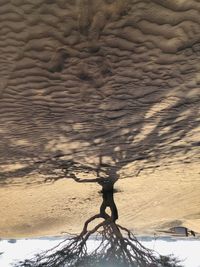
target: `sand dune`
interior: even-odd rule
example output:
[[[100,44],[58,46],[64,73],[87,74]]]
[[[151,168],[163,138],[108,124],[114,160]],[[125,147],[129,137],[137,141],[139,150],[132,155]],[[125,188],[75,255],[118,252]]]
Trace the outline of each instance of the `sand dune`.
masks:
[[[94,175],[101,161],[105,168],[113,168],[119,175],[119,180],[116,185],[122,192],[116,194],[122,222],[139,232],[154,231],[158,228],[177,223],[187,225],[199,231],[198,191],[199,187],[200,139],[200,63],[200,5],[198,0],[187,1],[159,0],[112,0],[57,1],[43,0],[28,1],[24,0],[0,0],[0,151],[1,217],[0,221],[1,236],[15,236],[59,234],[65,231],[77,231],[86,217],[95,213],[100,201],[97,185],[78,184],[71,180],[61,180],[64,176],[63,167],[71,168],[83,176],[88,168],[88,175]],[[57,181],[53,184],[45,185],[53,181]]]

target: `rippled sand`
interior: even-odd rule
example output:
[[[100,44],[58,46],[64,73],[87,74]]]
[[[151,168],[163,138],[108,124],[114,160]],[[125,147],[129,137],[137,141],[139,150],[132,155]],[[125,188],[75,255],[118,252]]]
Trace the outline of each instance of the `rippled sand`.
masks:
[[[114,166],[119,175],[119,179],[116,185],[117,192],[115,196],[119,212],[119,222],[137,232],[153,234],[158,229],[166,229],[172,226],[183,225],[200,233],[200,175],[199,171],[200,153],[200,89],[200,9],[199,0],[188,1],[184,0],[153,0],[105,0],[63,1],[36,0],[32,1],[20,0],[0,0],[0,194],[0,237],[8,237],[58,235],[68,232],[78,232],[87,218],[97,213],[101,202],[100,189],[97,184],[81,184],[69,179],[61,179],[63,166],[74,168],[89,166],[98,167],[100,161],[109,168]]]

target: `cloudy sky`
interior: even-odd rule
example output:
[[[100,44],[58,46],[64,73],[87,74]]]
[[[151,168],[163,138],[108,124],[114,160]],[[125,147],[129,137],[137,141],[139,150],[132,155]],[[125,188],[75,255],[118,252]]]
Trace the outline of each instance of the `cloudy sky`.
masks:
[[[21,260],[32,256],[33,254],[52,247],[60,242],[61,239],[57,239],[23,239],[15,241],[16,240],[0,240],[0,252],[3,253],[0,257],[0,266],[5,267],[11,267],[13,262],[17,260]],[[200,241],[196,240],[180,240],[176,241],[156,240],[152,241],[143,241],[143,244],[148,247],[154,249],[160,253],[164,255],[170,254],[172,253],[181,259],[184,259],[184,267],[200,267]],[[94,241],[90,241],[89,246],[93,246]]]

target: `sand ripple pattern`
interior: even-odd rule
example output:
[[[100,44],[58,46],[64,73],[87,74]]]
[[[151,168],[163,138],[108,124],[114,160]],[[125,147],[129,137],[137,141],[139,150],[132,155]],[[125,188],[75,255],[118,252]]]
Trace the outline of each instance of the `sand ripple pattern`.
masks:
[[[100,154],[109,163],[118,164],[122,167],[129,163],[141,162],[147,167],[164,159],[169,165],[173,160],[185,162],[199,161],[200,111],[200,0],[194,0],[150,0],[76,0],[33,0],[0,0],[0,146],[0,164],[22,163],[40,158],[52,157],[62,152],[67,158],[95,164]]]

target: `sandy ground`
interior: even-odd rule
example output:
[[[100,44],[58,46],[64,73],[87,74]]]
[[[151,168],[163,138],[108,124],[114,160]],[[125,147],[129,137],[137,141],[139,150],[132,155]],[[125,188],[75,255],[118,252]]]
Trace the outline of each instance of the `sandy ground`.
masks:
[[[77,168],[76,162],[97,167],[100,161],[108,166],[115,166],[120,172],[120,178],[116,185],[118,192],[114,195],[119,212],[119,223],[141,234],[152,234],[158,229],[167,229],[172,226],[184,225],[200,233],[200,175],[199,171],[200,153],[199,101],[200,97],[200,32],[199,1],[150,1],[146,0],[86,1],[1,1],[0,38],[0,232],[0,238],[57,235],[68,232],[79,232],[86,219],[98,213],[101,202],[100,188],[95,184],[79,184],[72,180],[61,179],[54,183],[42,183],[43,178],[57,177],[65,164],[69,167]]]
[[[167,169],[158,168],[152,173],[143,172],[137,177],[121,179],[116,183],[116,190],[115,199],[119,213],[119,223],[131,229],[138,234],[153,234],[159,229],[167,229],[172,226],[182,225],[190,228],[200,233],[200,173],[198,169],[198,165],[190,163],[189,165],[179,164]],[[98,213],[99,208],[101,201],[100,187],[95,184],[81,184],[69,179],[62,179],[52,184],[36,185],[11,185],[0,188],[1,215],[0,220],[0,238],[21,237],[27,237],[53,235],[60,235],[68,232],[73,233],[79,232],[86,219]]]

